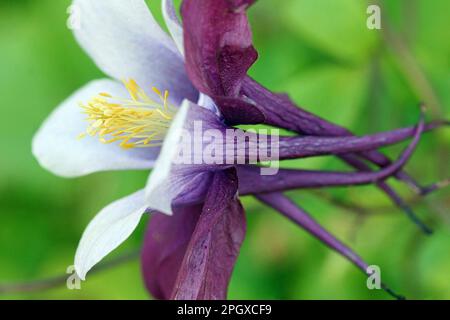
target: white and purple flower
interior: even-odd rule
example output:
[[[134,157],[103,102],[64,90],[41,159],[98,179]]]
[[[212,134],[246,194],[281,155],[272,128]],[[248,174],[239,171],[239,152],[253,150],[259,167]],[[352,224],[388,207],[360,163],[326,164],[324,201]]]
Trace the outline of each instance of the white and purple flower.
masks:
[[[442,126],[439,122],[425,125],[422,117],[418,126],[356,138],[347,130],[317,117],[297,107],[285,96],[272,93],[247,76],[247,71],[257,58],[245,10],[255,1],[249,0],[184,0],[182,6],[183,26],[179,21],[171,0],[162,0],[165,21],[172,37],[166,34],[153,18],[144,0],[74,0],[82,20],[80,28],[73,31],[77,40],[108,78],[91,82],[76,92],[56,109],[45,122],[33,140],[33,153],[43,167],[59,176],[76,177],[107,170],[153,170],[144,189],[108,205],[93,219],[82,236],[75,258],[75,268],[82,280],[91,268],[130,236],[144,213],[152,213],[142,253],[142,267],[146,285],[154,297],[162,299],[224,299],[233,268],[245,235],[246,221],[239,195],[253,195],[304,228],[323,242],[349,259],[366,273],[367,264],[348,248],[326,231],[305,212],[282,194],[284,190],[377,183],[402,209],[410,210],[384,180],[394,175],[424,193],[436,189],[437,185],[421,188],[401,169],[410,157],[423,131]],[[325,155],[337,155],[361,172],[348,173],[295,170],[280,170],[276,175],[263,176],[258,173],[259,168],[249,163],[242,165],[239,158],[232,164],[178,164],[175,160],[185,131],[192,132],[194,121],[202,121],[205,130],[212,129],[222,132],[238,124],[255,124],[264,123],[296,132],[304,136],[280,137],[277,151],[280,160]],[[393,162],[375,149],[414,137],[413,141],[397,161]],[[369,172],[364,159],[382,167],[378,172]],[[230,148],[247,148],[233,143]]]

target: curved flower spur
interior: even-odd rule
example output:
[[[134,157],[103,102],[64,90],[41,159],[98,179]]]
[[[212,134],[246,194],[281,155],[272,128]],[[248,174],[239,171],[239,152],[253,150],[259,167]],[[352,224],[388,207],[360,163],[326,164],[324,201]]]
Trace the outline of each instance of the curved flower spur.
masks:
[[[146,188],[107,206],[92,220],[82,237],[75,258],[76,271],[83,280],[89,269],[124,241],[136,227],[145,212],[152,213],[142,253],[142,265],[146,285],[157,299],[224,299],[235,261],[245,234],[245,215],[237,195],[253,194],[303,227],[326,244],[351,260],[366,273],[365,264],[358,256],[323,229],[303,211],[280,193],[287,189],[376,183],[401,204],[401,199],[383,182],[387,178],[398,173],[411,155],[423,131],[439,127],[441,123],[424,124],[423,118],[417,127],[406,128],[364,137],[354,137],[330,124],[288,104],[286,98],[270,93],[245,76],[257,56],[251,44],[251,35],[244,10],[251,1],[184,1],[182,9],[184,32],[180,25],[171,1],[163,1],[163,13],[174,41],[166,35],[154,20],[143,0],[95,0],[74,0],[83,15],[82,28],[74,31],[78,41],[101,69],[112,78],[91,82],[59,106],[45,122],[33,140],[33,152],[43,167],[60,176],[74,177],[106,170],[153,169]],[[279,137],[250,133],[256,140],[256,151],[268,148],[267,141],[278,141],[276,150],[279,160],[331,154],[338,155],[364,172],[366,164],[359,157],[373,157],[384,168],[377,172],[346,173],[293,171],[281,170],[273,176],[260,176],[254,164],[261,160],[246,143],[230,142],[215,145],[215,152],[220,149],[238,151],[230,162],[216,155],[214,162],[181,163],[178,158],[180,148],[194,145],[184,138],[195,135],[195,124],[199,120],[203,125],[201,133],[208,131],[243,133],[230,125],[265,122],[312,135],[299,137]],[[394,164],[373,150],[410,138],[414,138],[409,147]],[[252,182],[255,178],[264,183],[270,181],[272,189]],[[212,21],[220,26],[206,33]],[[189,76],[185,72],[184,54]],[[404,175],[399,177],[415,184]],[[208,146],[201,144],[200,153]]]

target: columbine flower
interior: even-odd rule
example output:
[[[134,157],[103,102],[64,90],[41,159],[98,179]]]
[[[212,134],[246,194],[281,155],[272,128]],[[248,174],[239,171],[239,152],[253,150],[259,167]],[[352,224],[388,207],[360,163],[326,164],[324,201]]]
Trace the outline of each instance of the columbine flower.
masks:
[[[60,176],[74,177],[105,170],[153,169],[145,189],[110,204],[93,219],[82,236],[75,258],[76,271],[83,280],[90,268],[124,241],[132,232],[145,212],[153,213],[146,235],[142,256],[142,267],[147,287],[157,299],[224,299],[233,268],[245,234],[245,216],[238,195],[252,195],[276,209],[353,262],[365,272],[368,264],[325,230],[303,211],[280,193],[287,189],[377,183],[396,200],[396,196],[382,181],[400,171],[412,153],[423,131],[438,127],[439,123],[424,125],[423,116],[418,126],[362,137],[350,136],[347,131],[296,108],[284,97],[271,93],[246,76],[248,69],[257,58],[244,9],[254,1],[238,0],[188,0],[183,3],[184,30],[179,22],[171,0],[163,1],[163,13],[173,40],[166,35],[154,20],[143,0],[75,0],[82,18],[81,28],[75,31],[76,38],[101,69],[112,78],[91,82],[60,105],[46,121],[34,138],[32,151],[43,167]],[[304,137],[280,137],[276,152],[280,160],[329,154],[338,155],[359,169],[366,169],[352,151],[383,166],[379,172],[346,173],[281,170],[277,175],[264,177],[256,173],[262,168],[249,165],[251,151],[246,143],[224,142],[214,146],[220,149],[245,150],[230,163],[180,163],[176,161],[180,147],[198,143],[182,139],[193,132],[196,121],[201,121],[204,130],[227,131],[235,124],[266,123],[312,135]],[[375,149],[401,141],[410,137],[415,138],[399,159],[392,163]],[[271,140],[275,137],[253,134],[257,142]],[[200,143],[200,153],[204,152],[206,146]],[[401,177],[416,185],[402,173]],[[256,142],[257,151],[263,145]]]
[[[154,20],[143,0],[124,1],[88,0],[75,0],[74,5],[78,7],[82,19],[81,28],[74,31],[77,40],[103,71],[112,78],[94,81],[79,90],[57,108],[44,123],[33,140],[33,153],[43,167],[56,174],[65,177],[75,177],[106,170],[145,169],[155,168],[146,188],[107,206],[95,217],[84,232],[75,256],[75,267],[79,276],[84,279],[89,269],[125,240],[136,227],[142,215],[154,208],[171,215],[173,205],[183,205],[182,211],[196,198],[202,205],[199,212],[214,213],[216,221],[223,221],[226,225],[222,231],[242,235],[234,230],[246,228],[242,208],[237,197],[237,181],[235,169],[218,167],[221,172],[210,172],[189,168],[173,171],[170,159],[178,141],[173,139],[190,118],[188,100],[198,102],[218,124],[223,119],[211,99],[194,88],[185,74],[183,57],[176,45],[161,29]],[[235,254],[227,256],[223,264],[228,266],[228,277],[222,272],[221,294],[216,290],[206,292],[212,297],[223,297],[243,236],[228,237],[234,241],[230,248]],[[169,28],[173,22],[173,8],[171,2],[162,2]],[[170,189],[159,183],[167,176],[177,176],[179,180],[170,180]],[[188,296],[186,289],[178,291],[177,297]],[[233,219],[239,222],[236,228],[227,225]],[[213,237],[220,237],[220,230],[216,230]],[[198,225],[204,221],[201,214]],[[201,233],[196,233],[195,238],[200,237]],[[211,223],[209,215],[205,219]]]

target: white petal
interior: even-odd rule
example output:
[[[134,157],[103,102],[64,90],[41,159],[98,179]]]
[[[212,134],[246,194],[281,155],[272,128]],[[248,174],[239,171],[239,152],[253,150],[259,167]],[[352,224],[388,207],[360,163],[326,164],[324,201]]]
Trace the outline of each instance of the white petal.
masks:
[[[81,20],[79,28],[74,29],[75,36],[81,45],[97,64],[99,68],[112,77],[121,80],[131,78],[135,80],[144,88],[157,87],[160,91],[169,90],[173,103],[180,104],[184,98],[197,99],[197,93],[189,81],[184,68],[184,62],[173,41],[161,28],[153,17],[144,0],[74,0],[73,4]]]
[[[167,134],[160,154],[153,170],[149,177],[146,188],[145,199],[148,206],[165,214],[172,215],[172,207],[171,209],[172,200],[180,193],[182,185],[178,184],[168,184],[168,180],[171,174],[173,164],[173,160],[178,151],[177,146],[179,142],[189,110],[189,102],[185,100],[179,110]]]
[[[111,80],[98,80],[90,83],[75,93],[58,107],[43,124],[33,139],[32,147],[33,153],[43,167],[57,175],[65,177],[76,177],[99,171],[130,169],[147,169],[152,167],[159,152],[159,148],[149,148],[124,150],[116,144],[102,144],[97,137],[88,136],[82,139],[78,139],[79,135],[86,131],[88,123],[85,119],[86,115],[82,113],[79,103],[88,101],[93,97],[102,92],[107,92],[115,96],[127,97],[128,94],[123,85]]]
[[[90,223],[83,234],[75,256],[75,269],[79,277],[84,280],[87,273],[91,268],[126,240],[136,228],[140,220],[146,209],[144,202],[144,191],[142,190],[131,195],[121,199],[109,205],[102,210],[97,215]]]
[[[183,29],[181,23],[176,13],[176,10],[172,0],[162,0],[162,10],[164,19],[174,41],[180,53],[184,56],[184,50]]]

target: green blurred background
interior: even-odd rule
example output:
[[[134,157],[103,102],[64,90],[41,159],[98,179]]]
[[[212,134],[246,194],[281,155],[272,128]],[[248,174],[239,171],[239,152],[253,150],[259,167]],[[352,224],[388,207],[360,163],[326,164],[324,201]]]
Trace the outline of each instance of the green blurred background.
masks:
[[[1,293],[0,299],[148,299],[142,283],[137,259],[89,276],[81,290],[67,290],[64,285],[47,290],[39,289],[32,281],[65,274],[66,268],[71,264],[80,235],[91,218],[105,205],[142,187],[146,179],[146,172],[101,173],[73,180],[60,179],[41,169],[31,155],[30,144],[34,133],[52,109],[75,90],[90,80],[103,77],[101,73],[78,46],[66,24],[69,0],[0,0],[0,144],[2,152],[0,159],[0,284],[26,283],[40,290],[23,293]],[[366,25],[368,3],[362,0],[260,0],[250,11],[256,46],[261,57],[251,71],[252,76],[274,90],[288,92],[299,104],[321,116],[350,128],[359,134],[369,133],[414,124],[418,116],[417,103],[424,100],[430,107],[429,118],[450,116],[450,22],[448,15],[450,4],[447,0],[384,0],[382,15],[383,30],[367,30]],[[436,230],[432,237],[423,236],[375,187],[363,187],[291,192],[291,196],[309,211],[324,225],[361,254],[368,262],[381,266],[383,280],[408,298],[429,299],[450,299],[450,198],[446,189],[414,203],[414,209]],[[369,291],[363,274],[345,260],[279,215],[251,199],[243,199],[248,215],[249,230],[231,283],[229,297],[240,299],[389,299],[383,291]],[[449,130],[441,130],[424,137],[416,154],[408,166],[408,171],[426,183],[449,176]],[[335,170],[346,169],[338,160],[325,158],[289,162],[289,166]],[[147,217],[137,232],[106,261],[140,248]],[[406,198],[412,198],[412,193],[396,181],[392,182]],[[159,0],[147,1],[160,21]],[[394,157],[400,149],[396,147],[385,150]]]

